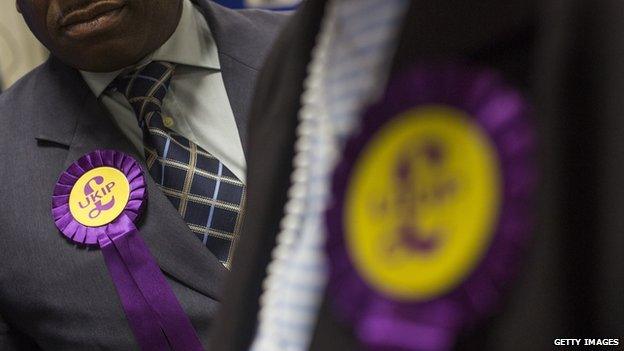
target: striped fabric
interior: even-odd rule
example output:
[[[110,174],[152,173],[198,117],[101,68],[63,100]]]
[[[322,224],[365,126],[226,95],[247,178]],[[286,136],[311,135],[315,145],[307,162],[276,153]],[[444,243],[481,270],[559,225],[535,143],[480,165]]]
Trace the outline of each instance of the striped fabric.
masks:
[[[172,63],[154,61],[117,78],[112,86],[127,98],[136,115],[143,134],[146,161],[150,174],[186,222],[190,229],[225,266],[229,268],[244,212],[245,187],[241,181],[216,158],[189,140],[166,127],[162,115],[162,104],[168,90],[175,67]]]
[[[272,261],[268,268],[261,303],[257,335],[252,347],[252,351],[302,351],[308,348],[327,280],[327,264],[323,249],[326,233],[323,215],[330,197],[330,178],[345,140],[358,125],[363,108],[378,97],[384,87],[402,20],[409,4],[409,0],[335,0],[329,2],[306,81],[298,131],[291,188]]]

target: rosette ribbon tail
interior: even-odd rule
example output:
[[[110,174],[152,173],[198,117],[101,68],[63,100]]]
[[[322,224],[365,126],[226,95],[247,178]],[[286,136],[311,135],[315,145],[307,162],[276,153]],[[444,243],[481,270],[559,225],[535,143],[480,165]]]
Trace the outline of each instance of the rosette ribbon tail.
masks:
[[[131,327],[140,345],[142,350],[154,350],[199,351],[204,350],[188,317],[183,310],[148,248],[140,236],[136,227],[130,218],[123,214],[113,224],[109,225],[107,232],[98,237],[98,242],[103,253],[105,261],[122,303],[125,312]]]
[[[147,200],[147,190],[141,165],[131,157],[115,150],[95,150],[74,162],[61,174],[53,192],[51,213],[56,226],[67,239],[76,245],[98,246],[102,251],[107,268],[120,298],[123,309],[141,350],[148,351],[203,351],[201,343],[188,317],[183,310],[151,253],[139,234],[135,222],[141,214]]]
[[[101,235],[98,241],[101,246],[106,265],[112,278],[130,326],[141,349],[145,351],[150,350],[166,351],[170,350],[170,346],[160,324],[156,315],[143,296],[112,242],[107,235]]]

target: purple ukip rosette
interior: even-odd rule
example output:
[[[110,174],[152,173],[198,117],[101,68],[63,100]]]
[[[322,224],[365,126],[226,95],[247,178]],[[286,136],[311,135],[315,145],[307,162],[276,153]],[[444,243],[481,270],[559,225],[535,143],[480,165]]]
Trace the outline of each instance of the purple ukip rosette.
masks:
[[[111,150],[96,150],[82,157],[73,163],[61,174],[53,192],[52,203],[52,216],[60,232],[70,241],[76,244],[100,248],[132,330],[142,350],[204,350],[195,331],[139,233],[135,224],[146,204],[147,190],[143,171],[137,161],[123,153]]]
[[[495,309],[503,291],[509,284],[520,261],[532,223],[532,197],[537,178],[535,163],[535,134],[530,119],[528,105],[518,91],[505,83],[500,74],[493,70],[455,64],[420,64],[391,81],[380,101],[369,108],[363,116],[360,129],[347,141],[342,158],[335,171],[332,184],[333,200],[326,214],[328,233],[327,250],[330,263],[329,291],[339,315],[354,326],[355,333],[364,345],[371,350],[450,350],[454,345],[456,336]]]

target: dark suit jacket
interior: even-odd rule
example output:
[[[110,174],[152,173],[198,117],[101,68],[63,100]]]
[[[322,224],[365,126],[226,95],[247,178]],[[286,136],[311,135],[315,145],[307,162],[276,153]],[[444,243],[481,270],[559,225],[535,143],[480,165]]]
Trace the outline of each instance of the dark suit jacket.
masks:
[[[624,64],[624,36],[613,34],[624,32],[624,3],[618,0],[584,1],[412,0],[392,70],[396,73],[418,59],[440,60],[455,59],[466,60],[498,69],[533,101],[540,148],[541,183],[535,208],[538,224],[522,272],[512,285],[497,314],[459,337],[456,350],[550,350],[555,338],[576,337],[618,338],[624,335],[624,189]],[[254,336],[259,297],[289,188],[300,95],[314,41],[324,9],[325,0],[310,0],[303,5],[278,40],[263,71],[250,118],[251,128],[248,170],[248,214],[227,290],[231,292],[223,304],[224,323],[215,328],[215,350],[246,350]],[[311,349],[327,351],[360,349],[351,330],[333,314],[329,296],[323,304]]]
[[[111,148],[131,154],[138,160],[144,159],[116,127],[105,109],[93,95],[78,72],[52,57],[0,96],[0,202],[2,206],[0,213],[0,350],[24,349],[67,350],[133,350],[137,347],[104,262],[102,252],[75,247],[61,237],[50,215],[50,196],[58,176],[69,164],[84,154],[98,148]],[[140,232],[205,345],[222,292],[221,287],[226,271],[214,256],[192,234],[177,212],[150,177],[146,177],[148,182],[149,199],[146,211],[139,225]],[[244,141],[247,133],[247,113],[257,73],[284,16],[262,11],[236,11],[227,9],[206,0],[199,0],[198,4],[206,17],[217,44],[224,82],[241,137]]]

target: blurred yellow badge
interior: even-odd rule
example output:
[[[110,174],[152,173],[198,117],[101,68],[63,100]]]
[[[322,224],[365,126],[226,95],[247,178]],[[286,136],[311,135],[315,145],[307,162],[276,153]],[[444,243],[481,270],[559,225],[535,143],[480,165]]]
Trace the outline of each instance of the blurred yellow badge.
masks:
[[[125,175],[120,171],[112,167],[100,167],[91,170],[81,176],[75,184],[71,191],[69,201],[70,211],[75,220],[84,225],[90,227],[99,227],[110,223],[116,219],[123,211],[128,203],[130,192],[130,185]]]
[[[461,110],[439,105],[424,105],[404,113],[383,126],[368,142],[356,162],[346,191],[344,219],[346,247],[356,268],[368,284],[389,297],[402,300],[425,301],[449,292],[465,281],[484,256],[494,235],[501,199],[501,176],[495,147],[486,133]]]

